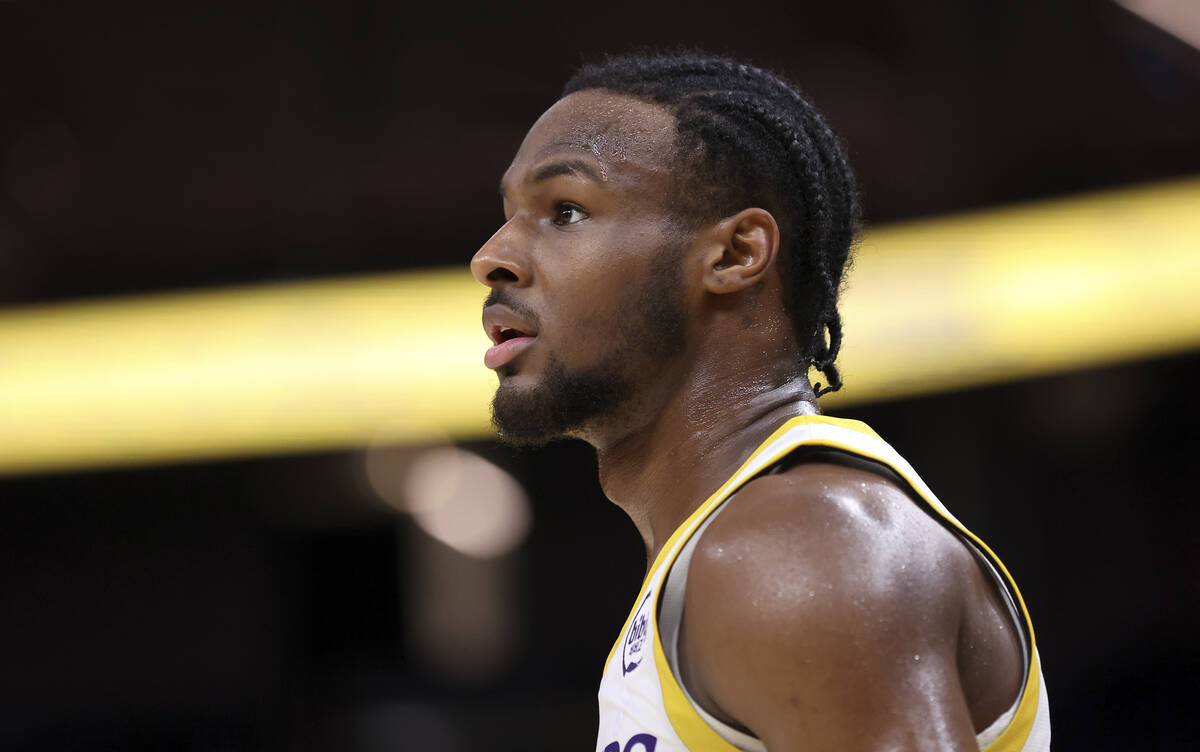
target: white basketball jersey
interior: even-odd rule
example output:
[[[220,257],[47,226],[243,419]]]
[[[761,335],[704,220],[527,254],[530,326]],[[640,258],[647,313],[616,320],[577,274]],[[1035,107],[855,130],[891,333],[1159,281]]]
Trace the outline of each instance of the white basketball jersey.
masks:
[[[1014,581],[994,554],[950,514],[902,457],[862,422],[821,416],[801,416],[788,421],[757,448],[748,460],[671,535],[651,567],[617,641],[606,662],[599,692],[599,731],[596,752],[759,752],[765,748],[759,740],[721,723],[691,701],[667,655],[674,655],[674,644],[665,652],[663,641],[677,636],[661,637],[659,608],[666,581],[672,568],[697,531],[739,487],[801,446],[829,447],[873,460],[895,471],[925,503],[930,513],[948,524],[985,565],[997,583],[1021,635],[1026,675],[1021,695],[1011,708],[977,737],[980,749],[989,752],[1045,752],[1049,750],[1050,730],[1048,704],[1030,618]]]

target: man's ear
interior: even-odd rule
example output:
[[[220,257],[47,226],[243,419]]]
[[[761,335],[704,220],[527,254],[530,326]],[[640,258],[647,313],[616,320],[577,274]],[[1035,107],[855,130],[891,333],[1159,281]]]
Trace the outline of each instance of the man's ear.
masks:
[[[780,233],[776,221],[768,211],[760,208],[749,208],[721,220],[711,227],[710,243],[704,257],[705,265],[703,283],[706,291],[717,294],[726,294],[746,289],[758,283],[774,264],[779,251]]]

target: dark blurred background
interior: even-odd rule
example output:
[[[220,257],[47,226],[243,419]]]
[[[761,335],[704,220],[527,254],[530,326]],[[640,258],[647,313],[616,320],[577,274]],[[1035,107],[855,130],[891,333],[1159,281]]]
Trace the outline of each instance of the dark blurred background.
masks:
[[[0,2],[0,305],[464,263],[502,220],[495,186],[524,133],[580,61],[636,45],[697,45],[783,70],[813,97],[848,143],[872,224],[1200,172],[1200,51],[1108,0],[863,3],[749,2],[723,7],[596,4],[247,3],[194,5]],[[440,543],[382,501],[365,451],[0,478],[0,750],[547,750],[587,748],[594,740],[599,671],[644,572],[641,543],[631,524],[598,490],[590,449],[577,443],[518,453],[485,441],[459,444],[513,474],[529,496],[533,524],[523,545],[491,559],[470,558]],[[844,410],[870,423],[914,464],[946,503],[1001,555],[1021,585],[1035,621],[1050,693],[1056,749],[1191,750],[1200,662],[1196,491],[1188,469],[1200,451],[1200,353]],[[415,461],[417,448],[376,449],[397,466]]]

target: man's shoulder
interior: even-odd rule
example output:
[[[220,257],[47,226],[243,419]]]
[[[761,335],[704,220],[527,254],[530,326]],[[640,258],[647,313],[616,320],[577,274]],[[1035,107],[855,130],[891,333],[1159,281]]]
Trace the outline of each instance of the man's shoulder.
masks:
[[[816,708],[838,707],[830,695],[856,697],[863,708],[882,713],[915,675],[946,693],[955,681],[956,637],[972,555],[894,483],[874,472],[826,463],[805,463],[781,474],[761,477],[741,488],[699,538],[688,574],[681,653],[688,685],[711,712],[761,733],[779,717],[803,716],[806,723],[819,723]]]
[[[937,587],[945,593],[956,569],[975,565],[968,551],[900,485],[881,474],[863,468],[825,462],[805,462],[781,473],[759,477],[740,489],[698,540],[690,577],[703,584],[708,577],[742,580],[744,586],[803,581],[825,586],[850,584],[860,599],[873,593],[892,598],[906,586]]]
[[[823,462],[804,463],[784,473],[760,477],[741,488],[700,536],[690,565],[685,600],[692,638],[723,641],[736,632],[764,649],[791,650],[817,655],[829,648],[822,641],[851,637],[862,642],[878,642],[877,651],[890,651],[887,641],[901,633],[922,635],[918,641],[954,639],[975,561],[960,541],[920,507],[901,487],[875,472]]]

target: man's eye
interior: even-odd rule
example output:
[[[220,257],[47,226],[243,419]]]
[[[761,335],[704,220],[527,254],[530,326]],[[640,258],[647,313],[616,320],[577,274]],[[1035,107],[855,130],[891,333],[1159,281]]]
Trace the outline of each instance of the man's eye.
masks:
[[[570,225],[578,222],[587,216],[581,208],[572,204],[566,203],[559,203],[555,205],[552,219],[553,223],[561,226]]]

